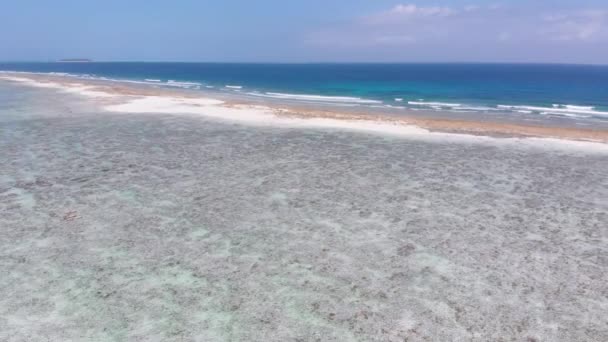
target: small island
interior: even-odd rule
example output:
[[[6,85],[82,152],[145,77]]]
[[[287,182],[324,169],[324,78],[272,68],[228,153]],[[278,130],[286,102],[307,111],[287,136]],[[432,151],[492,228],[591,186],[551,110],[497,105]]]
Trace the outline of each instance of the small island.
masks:
[[[71,59],[62,59],[57,62],[72,63],[76,62],[81,63],[88,63],[93,62],[91,59],[75,58]]]

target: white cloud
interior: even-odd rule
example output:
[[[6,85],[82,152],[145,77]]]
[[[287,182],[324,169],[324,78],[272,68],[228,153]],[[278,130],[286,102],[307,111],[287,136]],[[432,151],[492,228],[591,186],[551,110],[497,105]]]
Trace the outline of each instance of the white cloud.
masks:
[[[603,38],[608,38],[608,10],[581,10],[561,13],[552,13],[541,16],[544,23],[543,28],[539,31],[542,36],[554,41],[591,41]]]
[[[446,56],[469,60],[483,60],[483,56],[509,56],[514,59],[524,55],[531,56],[535,54],[539,56],[559,57],[566,54],[565,50],[588,58],[582,51],[590,51],[589,56],[596,60],[608,55],[608,49],[600,47],[608,45],[608,5],[603,9],[558,10],[554,8],[506,5],[473,5],[457,7],[451,7],[408,4],[402,4],[387,9],[365,15],[348,22],[318,30],[307,35],[305,44],[321,46],[338,54],[344,53],[348,56],[380,56],[385,59],[391,59],[403,56],[412,59],[418,56]]]
[[[426,7],[413,4],[399,4],[388,10],[372,14],[364,17],[363,22],[374,25],[383,24],[390,24],[415,20],[420,20],[434,18],[448,17],[457,13],[454,9],[448,7],[436,6],[430,6]]]
[[[395,6],[395,7],[387,13],[397,15],[406,15],[410,16],[414,15],[421,16],[448,16],[456,12],[450,8],[446,7],[435,6],[429,7],[419,7],[413,4],[408,4],[404,5],[400,4]]]
[[[413,43],[417,40],[415,38],[408,35],[388,35],[386,36],[380,36],[375,38],[376,43],[384,45],[399,45]]]

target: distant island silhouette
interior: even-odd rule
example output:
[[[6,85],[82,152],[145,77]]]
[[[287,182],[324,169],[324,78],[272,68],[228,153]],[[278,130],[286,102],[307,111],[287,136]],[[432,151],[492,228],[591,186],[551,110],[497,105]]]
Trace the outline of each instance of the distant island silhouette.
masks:
[[[80,58],[73,58],[69,59],[61,59],[57,62],[94,62],[90,59]]]

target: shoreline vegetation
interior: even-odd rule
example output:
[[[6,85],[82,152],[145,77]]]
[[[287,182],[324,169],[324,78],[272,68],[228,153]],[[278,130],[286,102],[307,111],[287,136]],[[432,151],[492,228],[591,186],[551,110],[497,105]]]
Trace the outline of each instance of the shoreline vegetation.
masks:
[[[429,117],[419,113],[405,113],[401,115],[391,115],[370,112],[337,110],[270,103],[259,104],[240,99],[220,100],[205,92],[162,88],[148,85],[136,84],[131,85],[113,81],[76,79],[68,76],[18,72],[1,72],[0,80],[12,82],[38,87],[53,88],[95,98],[106,110],[124,112],[183,114],[196,114],[223,119],[262,124],[291,124],[329,127],[381,132],[392,134],[434,134],[463,135],[502,138],[546,138],[572,141],[608,144],[608,130],[594,127],[553,127],[531,123],[508,123],[496,121],[449,118]]]

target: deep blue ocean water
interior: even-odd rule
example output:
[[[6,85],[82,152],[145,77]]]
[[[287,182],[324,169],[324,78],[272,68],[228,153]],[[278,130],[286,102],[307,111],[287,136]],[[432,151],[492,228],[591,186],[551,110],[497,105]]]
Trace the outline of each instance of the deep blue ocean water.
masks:
[[[209,88],[230,92],[236,92],[249,96],[274,98],[286,100],[347,105],[403,107],[415,110],[448,110],[466,112],[473,111],[511,111],[521,113],[581,117],[608,118],[608,66],[574,65],[478,64],[232,64],[210,63],[96,63],[0,63],[0,70],[17,71],[66,73],[80,77],[102,78],[137,81],[169,87],[179,87],[203,90]]]

